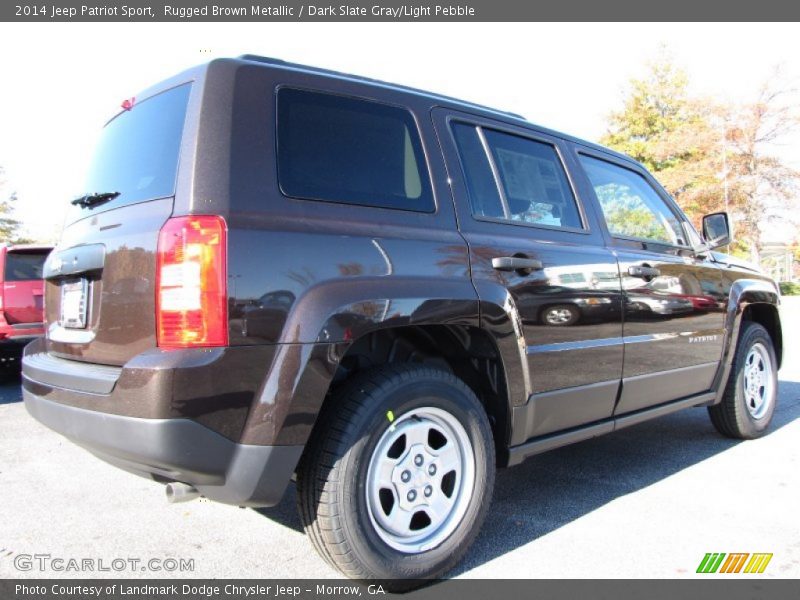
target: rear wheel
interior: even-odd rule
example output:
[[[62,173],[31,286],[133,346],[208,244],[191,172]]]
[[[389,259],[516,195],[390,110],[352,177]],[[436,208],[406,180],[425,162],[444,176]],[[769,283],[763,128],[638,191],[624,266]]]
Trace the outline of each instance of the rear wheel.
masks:
[[[772,421],[777,399],[777,361],[770,336],[764,327],[754,322],[744,322],[742,327],[732,368],[723,399],[720,404],[708,408],[711,420],[716,429],[725,436],[740,439],[751,439],[763,436]]]
[[[468,386],[450,373],[437,369],[412,365],[384,367],[366,372],[344,386],[326,406],[298,472],[298,503],[305,530],[319,553],[333,566],[349,577],[368,580],[427,579],[444,573],[458,562],[480,529],[490,502],[494,477],[494,447],[485,410]],[[393,588],[405,587],[401,582],[394,582]]]

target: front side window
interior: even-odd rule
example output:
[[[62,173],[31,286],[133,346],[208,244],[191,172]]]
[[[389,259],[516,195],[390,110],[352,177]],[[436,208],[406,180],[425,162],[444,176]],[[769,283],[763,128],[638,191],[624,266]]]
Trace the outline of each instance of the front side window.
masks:
[[[370,101],[314,92],[284,88],[278,92],[278,121],[277,128],[278,174],[281,190],[289,197],[432,213],[435,208],[421,144],[414,119],[407,110]]]
[[[580,215],[577,204],[555,148],[550,144],[492,130],[456,123],[453,129],[468,187],[473,214],[478,217],[486,217],[528,224],[577,229],[582,227]]]
[[[581,155],[580,160],[589,178],[599,202],[610,233],[615,236],[638,239],[672,245],[686,245],[680,221],[651,186],[640,174],[620,166],[592,157]]]

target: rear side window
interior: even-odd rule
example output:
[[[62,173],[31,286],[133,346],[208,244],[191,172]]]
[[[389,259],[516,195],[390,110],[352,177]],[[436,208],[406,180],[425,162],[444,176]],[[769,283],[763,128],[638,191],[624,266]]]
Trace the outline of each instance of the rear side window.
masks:
[[[88,173],[83,192],[87,194],[111,192],[120,192],[118,197],[102,207],[115,207],[174,195],[179,153],[191,84],[184,84],[137,103],[129,110],[123,111],[108,123],[103,130]],[[79,218],[87,210],[75,207],[73,215]]]
[[[470,125],[455,123],[453,129],[467,183],[473,214],[477,217],[484,217],[528,224],[560,228],[579,229],[583,227],[578,207],[556,149],[551,144]]]
[[[285,88],[278,92],[278,122],[277,129],[278,173],[281,190],[290,197],[413,211],[434,212],[434,204],[421,144],[414,119],[407,110],[370,101]]]
[[[6,282],[25,281],[42,279],[43,265],[50,251],[28,251],[26,252],[9,252],[6,256],[6,260],[4,278]]]

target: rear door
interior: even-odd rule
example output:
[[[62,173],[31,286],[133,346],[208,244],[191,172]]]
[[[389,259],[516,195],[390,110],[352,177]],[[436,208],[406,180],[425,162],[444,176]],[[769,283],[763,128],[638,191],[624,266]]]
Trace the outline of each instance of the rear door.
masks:
[[[43,265],[51,248],[9,248],[5,255],[5,262],[3,269],[2,307],[7,321],[11,324],[41,324],[43,320],[43,290],[42,271]]]
[[[469,245],[473,281],[481,300],[483,325],[491,329],[495,320],[507,316],[520,323],[520,332],[495,334],[515,345],[521,333],[528,372],[518,375],[527,379],[528,393],[524,438],[530,438],[611,417],[623,367],[620,281],[615,257],[605,246],[594,214],[580,203],[580,192],[565,169],[563,142],[546,134],[445,109],[436,109],[433,116],[447,161],[457,208],[459,227]]]
[[[611,247],[618,256],[625,302],[624,321],[625,354],[622,391],[615,414],[625,414],[669,401],[708,391],[711,387],[721,355],[724,336],[724,312],[727,300],[719,267],[692,247],[700,239],[674,203],[646,171],[633,164],[602,153],[581,150],[578,159],[590,181],[607,228]]]

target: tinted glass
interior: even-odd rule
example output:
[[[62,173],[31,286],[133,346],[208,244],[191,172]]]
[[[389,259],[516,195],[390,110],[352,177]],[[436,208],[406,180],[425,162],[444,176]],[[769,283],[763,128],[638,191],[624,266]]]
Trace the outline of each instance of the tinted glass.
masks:
[[[36,252],[9,252],[6,256],[5,273],[4,277],[6,282],[35,280],[42,279],[43,265],[50,251],[38,251]]]
[[[472,213],[476,216],[558,227],[581,228],[581,221],[577,205],[556,151],[552,145],[455,122],[453,130],[470,198]],[[496,170],[505,194],[505,202],[499,192],[493,171],[493,165]],[[491,153],[491,161],[481,140],[481,132]]]
[[[639,239],[673,245],[686,245],[680,222],[664,201],[641,175],[633,171],[601,160],[581,155],[580,160],[590,180],[602,209],[609,231],[614,235]]]
[[[473,215],[504,218],[503,207],[487,155],[482,144],[476,127],[460,123],[454,123],[452,128],[458,149],[462,168],[467,186]]]
[[[374,102],[299,90],[281,89],[278,96],[278,173],[282,192],[292,197],[406,210],[433,212],[434,205],[420,140],[414,120],[408,111]]]
[[[190,85],[186,84],[172,89],[135,104],[132,109],[122,112],[104,127],[84,187],[84,193],[120,192],[120,196],[101,207],[119,206],[174,195],[179,153],[190,89]],[[77,216],[89,210],[75,207],[73,215]]]
[[[507,206],[507,214],[491,215],[525,223],[556,227],[581,228],[581,221],[577,205],[556,150],[552,145],[516,136],[485,129],[484,134],[502,186]]]

